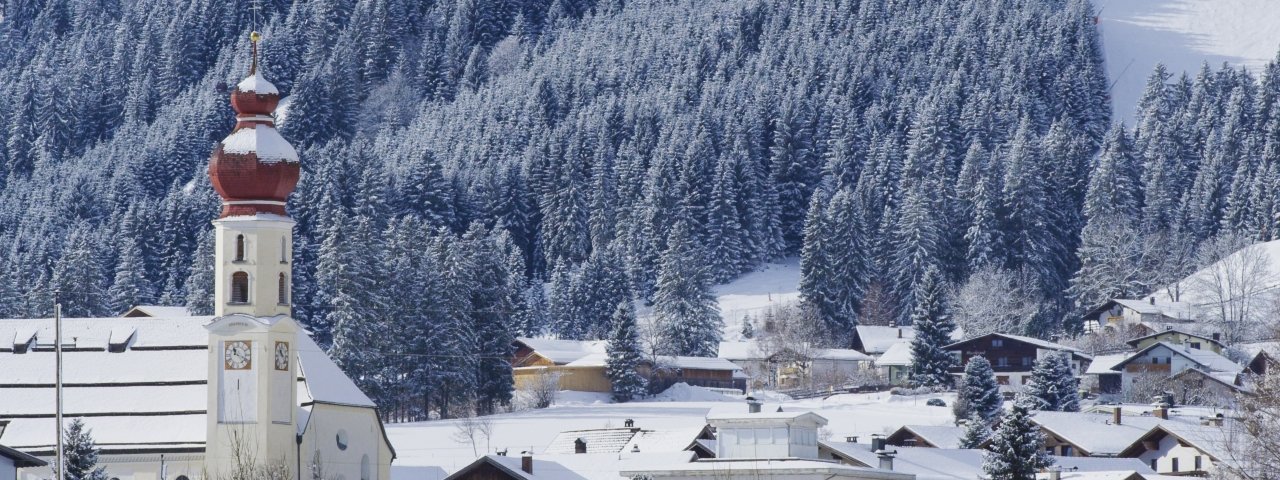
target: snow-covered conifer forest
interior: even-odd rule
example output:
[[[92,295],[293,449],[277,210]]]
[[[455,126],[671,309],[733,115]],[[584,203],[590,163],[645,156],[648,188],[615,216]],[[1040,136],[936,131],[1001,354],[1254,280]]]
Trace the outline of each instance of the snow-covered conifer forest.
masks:
[[[801,257],[801,295],[835,346],[847,341],[854,324],[908,323],[930,276],[959,289],[972,275],[1014,286],[1031,311],[1007,332],[1045,337],[1078,332],[1079,311],[1105,299],[1151,290],[1115,269],[1116,249],[1161,250],[1150,245],[1194,245],[1229,231],[1265,240],[1276,237],[1280,164],[1280,66],[1253,73],[1226,67],[1183,76],[1159,69],[1152,73],[1133,125],[1114,125],[1095,11],[1088,0],[338,0],[231,2],[208,0],[7,0],[0,9],[0,317],[50,315],[51,291],[60,289],[68,316],[111,315],[137,304],[186,305],[199,314],[211,311],[213,246],[209,229],[219,204],[205,173],[211,147],[233,127],[226,90],[248,70],[248,31],[263,31],[263,67],[285,97],[280,130],[302,153],[303,179],[288,207],[295,218],[293,312],[369,395],[390,411],[409,398],[445,411],[450,404],[478,398],[482,410],[509,399],[511,338],[542,333],[573,339],[607,339],[620,302],[636,298],[671,323],[664,354],[699,354],[719,340],[721,324],[708,288],[780,257]]]

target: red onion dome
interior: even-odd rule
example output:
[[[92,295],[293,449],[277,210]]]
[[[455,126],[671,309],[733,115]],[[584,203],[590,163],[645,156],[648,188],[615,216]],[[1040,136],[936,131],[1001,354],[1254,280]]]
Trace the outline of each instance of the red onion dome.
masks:
[[[223,199],[222,217],[257,214],[262,213],[286,215],[285,203],[297,184],[300,172],[299,157],[296,151],[275,129],[272,115],[279,101],[279,94],[275,87],[257,71],[255,42],[255,60],[249,76],[238,84],[230,96],[231,103],[237,114],[237,123],[232,133],[215,147],[210,161],[209,170],[213,186]]]

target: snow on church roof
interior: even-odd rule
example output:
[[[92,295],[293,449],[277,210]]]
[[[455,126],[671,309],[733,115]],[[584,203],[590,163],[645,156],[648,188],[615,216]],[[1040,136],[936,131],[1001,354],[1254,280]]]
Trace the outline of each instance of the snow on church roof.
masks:
[[[237,90],[242,92],[255,93],[261,95],[278,95],[279,93],[276,87],[262,76],[260,71],[255,71],[254,74],[247,77],[237,84]]]
[[[374,408],[375,404],[351,381],[316,343],[307,335],[300,332],[297,339],[298,344],[297,348],[299,359],[300,375],[306,378],[307,396],[314,402]],[[301,403],[308,401],[300,398]]]
[[[110,318],[72,318],[63,320],[65,407],[68,417],[82,416],[100,446],[108,453],[125,453],[138,450],[199,451],[204,448],[208,402],[208,332],[204,327],[213,317],[182,317],[158,318],[141,316]],[[54,384],[53,322],[49,319],[0,319],[0,419],[10,420],[0,443],[30,451],[51,451],[53,442]],[[299,370],[299,403],[314,402],[366,407],[374,406],[303,331],[298,333],[297,350]],[[24,353],[14,353],[12,339],[35,336],[35,346]],[[131,332],[133,339],[122,352],[107,349],[114,335],[118,341],[123,332]]]
[[[260,124],[256,124],[251,127],[240,128],[222,141],[223,152],[231,154],[255,154],[261,163],[275,163],[280,162],[295,163],[299,162],[299,157],[295,149],[272,127]]]

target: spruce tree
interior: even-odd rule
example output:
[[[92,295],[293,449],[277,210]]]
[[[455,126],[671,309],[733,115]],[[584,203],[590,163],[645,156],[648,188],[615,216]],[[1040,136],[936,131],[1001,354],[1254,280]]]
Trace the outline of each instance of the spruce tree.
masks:
[[[940,274],[936,268],[929,268],[924,275],[911,317],[916,334],[911,344],[912,360],[911,377],[913,382],[926,386],[938,386],[949,387],[954,382],[949,371],[957,364],[954,356],[943,347],[951,343],[951,335],[955,328],[945,301],[945,293]]]
[[[703,263],[704,257],[692,238],[688,221],[682,220],[675,225],[668,241],[668,250],[663,254],[654,301],[654,311],[662,328],[664,354],[687,356],[714,357],[717,353],[722,334],[723,323],[716,300],[711,291],[709,277]]]
[[[152,292],[145,276],[144,266],[136,244],[130,239],[124,241],[119,253],[119,260],[116,267],[113,283],[107,292],[110,299],[110,307],[112,313],[120,314],[151,299]]]
[[[742,322],[741,337],[748,340],[755,338],[755,329],[751,317],[748,315],[744,315]]]
[[[193,315],[212,315],[214,310],[214,299],[215,273],[214,269],[215,249],[215,235],[211,228],[201,233],[196,249],[192,256],[192,260],[186,284],[187,288],[186,306],[188,311]]]
[[[1002,412],[1003,399],[992,367],[988,360],[982,356],[972,356],[966,365],[965,370],[958,392],[957,404],[964,404],[968,410],[955,412],[957,420],[970,417],[975,415],[987,422],[991,422],[998,418]]]
[[[63,480],[107,480],[106,468],[97,466],[99,458],[99,452],[90,430],[86,429],[83,421],[79,418],[74,418],[65,431],[63,448],[65,471],[63,475]]]
[[[992,438],[989,450],[984,457],[983,470],[989,478],[1005,480],[1035,480],[1037,472],[1052,465],[1054,460],[1044,451],[1044,437],[1038,426],[1033,423],[1025,405],[1016,404],[1004,419]]]
[[[645,379],[637,372],[637,367],[643,359],[632,302],[628,300],[618,303],[612,318],[613,329],[606,347],[608,356],[606,373],[611,383],[613,399],[618,402],[626,402],[645,394]]]
[[[959,438],[958,448],[965,449],[981,449],[986,442],[994,435],[988,420],[975,413],[967,419],[962,436]]]
[[[1069,353],[1054,353],[1036,360],[1031,376],[1031,380],[1028,384],[1025,393],[1035,404],[1039,410],[1058,411],[1079,411],[1078,381],[1071,370]]]

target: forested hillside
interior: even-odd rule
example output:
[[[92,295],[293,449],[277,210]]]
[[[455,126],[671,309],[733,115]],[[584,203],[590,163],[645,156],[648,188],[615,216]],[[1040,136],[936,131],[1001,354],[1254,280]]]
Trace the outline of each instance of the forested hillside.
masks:
[[[956,286],[974,277],[1009,279],[1028,314],[1015,329],[1037,336],[1073,331],[1070,314],[1113,284],[1103,254],[1088,250],[1103,221],[1140,232],[1136,238],[1176,231],[1199,240],[1229,229],[1271,237],[1277,133],[1277,78],[1270,70],[1261,82],[1232,69],[1180,84],[1158,74],[1134,131],[1113,129],[1103,62],[1089,0],[722,0],[318,0],[243,2],[150,0],[6,1],[0,26],[0,248],[0,315],[48,315],[52,290],[61,288],[68,315],[110,315],[137,303],[185,304],[207,313],[212,302],[211,227],[218,205],[204,172],[210,150],[233,125],[225,93],[249,68],[247,31],[262,30],[265,72],[286,97],[280,130],[302,152],[304,177],[289,207],[298,223],[294,267],[294,312],[381,405],[435,408],[466,398],[503,403],[511,391],[503,372],[512,334],[603,339],[619,302],[634,298],[653,303],[664,353],[705,354],[719,338],[719,320],[707,288],[783,255],[802,257],[802,297],[834,345],[844,342],[854,323],[906,322],[927,271]]]

